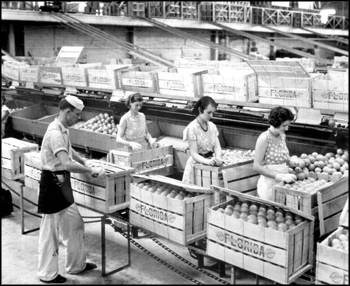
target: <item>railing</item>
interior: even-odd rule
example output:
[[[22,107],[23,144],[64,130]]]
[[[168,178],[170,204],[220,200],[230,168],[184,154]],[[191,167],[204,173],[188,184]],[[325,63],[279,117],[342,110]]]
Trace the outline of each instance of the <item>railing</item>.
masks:
[[[152,2],[130,1],[111,1],[107,3],[100,1],[73,2],[71,3],[62,1],[62,11],[70,13],[79,13],[99,15],[120,16],[128,15],[145,16],[152,18],[157,18],[187,20],[199,20],[214,21],[232,23],[255,24],[309,28],[311,27],[348,30],[349,26],[349,20],[347,17],[334,15],[329,17],[327,23],[323,24],[318,10],[313,11],[299,9],[295,10],[247,6],[247,2],[209,2],[187,1],[156,1]],[[39,6],[38,1],[2,1],[2,9],[39,10]],[[76,6],[84,4],[83,8]]]

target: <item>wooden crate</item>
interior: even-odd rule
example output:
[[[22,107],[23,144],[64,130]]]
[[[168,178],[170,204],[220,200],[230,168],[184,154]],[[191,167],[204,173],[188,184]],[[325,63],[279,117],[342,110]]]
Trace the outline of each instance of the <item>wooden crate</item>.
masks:
[[[62,74],[61,67],[53,66],[40,66],[39,69],[39,83],[46,85],[57,85],[61,86],[63,84],[62,79]]]
[[[233,199],[244,201],[253,202],[259,205],[271,206],[288,211],[303,218],[305,220],[295,227],[284,232],[257,225],[251,223],[216,211],[220,208],[225,208],[232,200],[221,203],[210,208],[208,212],[207,241],[207,255],[261,276],[282,284],[290,284],[303,274],[312,268],[313,258],[313,217],[279,204],[248,195],[214,186],[212,188],[218,192],[229,192]]]
[[[41,137],[43,137],[46,131],[48,126],[54,119],[54,118],[58,116],[59,112],[59,108],[55,106],[44,105],[38,104],[33,105],[21,110],[11,113],[10,115],[12,122],[13,128],[14,130],[28,134],[35,135]]]
[[[349,230],[344,228],[340,227],[320,243],[317,243],[316,268],[316,279],[315,284],[347,285],[349,284],[349,253],[342,250],[336,249],[331,247],[331,240],[337,237],[338,234],[345,234]]]
[[[100,152],[107,153],[111,150],[123,147],[123,145],[116,142],[116,135],[109,135],[75,128],[83,122],[78,122],[77,124],[69,128],[71,144],[77,146],[94,150]],[[84,123],[88,120],[93,118],[103,112],[83,110],[81,114],[81,119]]]
[[[231,101],[241,101],[243,102],[254,101],[258,99],[257,94],[257,80],[256,76],[253,72],[249,73],[241,71],[240,73],[229,68],[224,70],[222,68],[220,71],[220,75],[206,74],[203,75],[203,96],[211,96],[214,100]]]
[[[2,146],[1,152],[1,156],[2,164],[1,162],[2,172],[2,176],[12,180],[23,179],[24,177],[24,154],[28,152],[32,152],[40,150],[38,144],[30,143],[26,141],[19,140],[11,137],[12,138],[5,138],[1,140]]]
[[[128,91],[143,92],[158,93],[158,76],[157,72],[165,70],[162,68],[153,68],[153,71],[145,71],[143,67],[137,66],[125,71],[121,71],[121,88]]]
[[[24,185],[29,188],[35,190],[39,191],[39,187],[41,176],[42,169],[40,152],[31,152],[24,154]]]
[[[177,72],[158,72],[158,89],[160,94],[166,96],[180,98],[193,98],[193,99],[201,97],[203,94],[202,85],[202,75],[208,72],[204,69],[177,68]]]
[[[39,66],[28,66],[30,67],[25,67],[20,69],[19,74],[19,80],[23,82],[31,82],[35,83],[39,82]]]
[[[199,164],[195,164],[194,169],[194,179],[193,181],[196,185],[208,188],[211,186],[218,186],[223,187],[225,186],[224,175],[225,173],[226,185],[230,189],[244,193],[252,194],[252,195],[256,194],[256,186],[260,175],[257,172],[253,171],[253,160],[247,160],[249,161],[234,164],[222,167],[218,167]],[[214,203],[222,202],[225,198],[225,194],[222,194],[215,192],[213,197]]]
[[[152,171],[157,172],[161,172],[167,170],[171,171],[174,163],[173,146],[166,146],[153,149],[138,151],[140,152],[135,152],[123,151],[124,148],[117,150],[110,150],[110,151],[107,157],[107,161],[120,166],[125,166],[134,168],[136,173],[148,173]],[[162,175],[171,175],[166,171],[166,173]]]
[[[169,197],[146,191],[133,184],[131,186],[130,212],[129,221],[131,224],[157,234],[182,245],[187,245],[205,237],[206,231],[207,210],[211,205],[211,190],[187,184],[177,180],[162,176],[154,176],[132,175],[139,181],[146,181],[150,180],[154,182],[160,182],[169,186],[173,189],[184,189],[188,192],[201,194],[194,197],[181,200]]]
[[[20,69],[27,67],[29,66],[20,62],[14,62],[4,61],[4,63],[2,65],[2,75],[13,80],[19,81],[20,79],[19,74],[20,76]]]
[[[96,63],[93,63],[89,64],[78,64],[70,66],[62,67],[62,79],[63,85],[67,86],[82,87],[88,87],[88,83],[86,69],[88,68],[92,68],[100,66],[102,64]]]
[[[89,174],[77,173],[71,173],[71,183],[75,200],[75,202],[90,209],[104,213],[112,213],[129,207],[130,199],[130,193],[131,173],[133,173],[134,169],[126,167],[121,168],[113,164],[102,161],[94,160],[99,164],[103,165],[106,171],[106,175],[98,178],[92,178]]]
[[[333,72],[332,76],[328,74],[314,79],[313,86],[313,107],[319,109],[326,109],[338,111],[343,112],[349,112],[348,104],[349,106],[348,93],[348,73],[346,74],[346,78],[342,75],[345,73],[340,73],[336,77]]]
[[[312,82],[311,78],[274,77],[264,76],[258,76],[258,91],[259,103],[263,103],[276,105],[301,107],[308,108],[306,107],[312,108]]]
[[[104,89],[113,91],[113,90],[121,88],[121,70],[127,70],[131,65],[103,65],[103,66],[92,68],[87,68],[88,86],[94,88]]]
[[[274,189],[274,201],[315,217],[315,242],[321,236],[329,233],[333,231],[337,228],[338,222],[346,200],[348,196],[349,186],[348,188],[349,182],[348,177],[345,177],[334,183],[329,183],[329,185],[323,188],[310,193],[302,192],[285,188],[281,183],[276,185]]]

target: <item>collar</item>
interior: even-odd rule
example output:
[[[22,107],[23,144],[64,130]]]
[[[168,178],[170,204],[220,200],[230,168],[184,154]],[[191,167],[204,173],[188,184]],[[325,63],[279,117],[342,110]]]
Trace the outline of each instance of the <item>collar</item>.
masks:
[[[68,133],[68,128],[65,128],[62,123],[57,119],[59,118],[55,118],[55,122],[59,128],[62,132],[63,133]]]
[[[137,115],[133,115],[131,111],[129,111],[130,117],[132,118],[136,118],[140,117],[140,113],[137,113]]]

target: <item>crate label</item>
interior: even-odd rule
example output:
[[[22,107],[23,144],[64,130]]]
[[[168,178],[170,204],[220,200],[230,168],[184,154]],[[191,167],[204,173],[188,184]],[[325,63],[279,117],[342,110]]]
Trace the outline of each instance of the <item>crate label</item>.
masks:
[[[274,89],[268,89],[266,90],[265,91],[265,95],[268,96],[272,97],[281,98],[295,99],[302,98],[303,94],[303,92],[294,90],[290,90]]]
[[[349,283],[348,274],[343,275],[338,272],[335,271],[331,273],[329,277],[334,284],[339,284],[348,285]]]
[[[89,78],[89,82],[92,83],[109,84],[113,83],[112,82],[112,78],[107,76],[100,76],[90,75]]]
[[[167,223],[174,224],[176,220],[176,216],[170,213],[165,210],[158,209],[148,205],[146,205],[142,203],[136,203],[135,206],[136,211],[141,214],[148,217],[161,222],[163,223]]]
[[[39,70],[37,67],[33,68],[27,67],[29,68],[22,68],[20,71],[20,80],[23,81],[34,82],[38,82],[38,78]]]
[[[64,81],[69,81],[82,82],[86,82],[85,77],[85,75],[77,74],[64,74],[64,72],[62,76]]]
[[[206,84],[205,87],[205,91],[209,92],[222,93],[230,93],[230,94],[239,92],[241,88],[229,85],[219,84]]]
[[[24,172],[25,176],[29,177],[36,180],[36,181],[40,181],[41,177],[41,175],[42,171],[38,169],[30,167],[31,166],[25,165],[24,168]]]
[[[122,78],[122,81],[123,85],[135,86],[146,87],[153,87],[153,82],[154,81],[145,79],[129,78]]]
[[[173,90],[185,90],[185,86],[184,82],[176,81],[172,81],[160,80],[159,83],[159,87],[161,88]]]
[[[272,249],[263,244],[253,240],[230,233],[227,232],[217,231],[215,236],[219,239],[218,240],[235,249],[242,251],[247,254],[254,254],[254,255],[262,258],[266,258],[273,259],[276,253],[275,250]]]
[[[61,84],[61,77],[60,73],[47,71],[43,70],[40,70],[40,80],[43,82],[48,83],[52,83]]]
[[[328,92],[323,92],[321,93],[321,97],[327,100],[340,101],[348,101],[348,93],[334,92],[330,91]]]
[[[97,195],[97,191],[95,187],[95,186],[92,185],[75,179],[71,178],[71,185],[73,190],[76,191],[86,193],[90,195]]]
[[[173,156],[169,155],[161,158],[159,158],[153,159],[148,161],[140,162],[136,163],[135,166],[133,166],[136,170],[140,172],[141,171],[154,169],[160,167],[166,167],[170,164],[172,164],[172,160],[168,160],[173,158],[171,157]]]

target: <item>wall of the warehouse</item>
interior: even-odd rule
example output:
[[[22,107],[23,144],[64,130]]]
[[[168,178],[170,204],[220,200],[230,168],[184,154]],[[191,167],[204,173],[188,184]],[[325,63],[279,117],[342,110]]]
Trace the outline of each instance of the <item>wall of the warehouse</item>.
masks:
[[[134,44],[146,49],[169,60],[173,60],[180,57],[188,57],[199,58],[209,60],[210,58],[210,49],[206,46],[200,44],[192,40],[190,40],[171,34],[162,31],[157,29],[144,27],[135,27],[134,30]],[[211,35],[211,31],[195,30],[187,30],[186,28],[186,32],[193,34],[202,39],[206,40],[210,40]]]
[[[55,25],[43,25],[39,24],[37,25],[25,25],[24,33],[25,41],[25,55],[28,55],[28,51],[33,57],[56,57],[59,51],[62,46],[84,46],[84,49],[80,59],[83,62],[103,62],[108,59],[119,58],[128,58],[127,53],[120,49],[113,46],[108,42],[90,37],[78,31]],[[126,28],[118,27],[105,27],[104,25],[103,30],[123,40],[126,40],[128,32]]]
[[[32,23],[24,25],[24,52],[27,57],[28,53],[35,57],[56,57],[59,51],[62,46],[85,46],[80,61],[89,63],[96,62],[105,62],[108,60],[118,58],[130,58],[127,53],[106,41],[93,38],[76,30],[57,25],[45,25],[41,23],[35,24]],[[179,57],[194,58],[205,60],[213,59],[213,53],[210,48],[194,41],[190,40],[152,28],[144,27],[136,27],[131,31],[125,27],[105,26],[97,27],[125,41],[130,41],[139,46],[163,57],[170,60],[174,60]],[[227,46],[242,53],[247,54],[251,45],[252,40],[228,36]],[[303,41],[288,39],[274,40],[277,43],[296,48],[313,49],[314,45]],[[215,32],[200,30],[186,29],[186,32],[191,33],[203,39],[210,40],[215,40]],[[270,53],[270,45],[256,41],[256,46],[261,55],[268,57]],[[334,52],[319,47],[319,56],[323,58],[334,58]],[[255,35],[265,38],[274,34],[259,33]],[[230,59],[234,60],[233,54]]]

